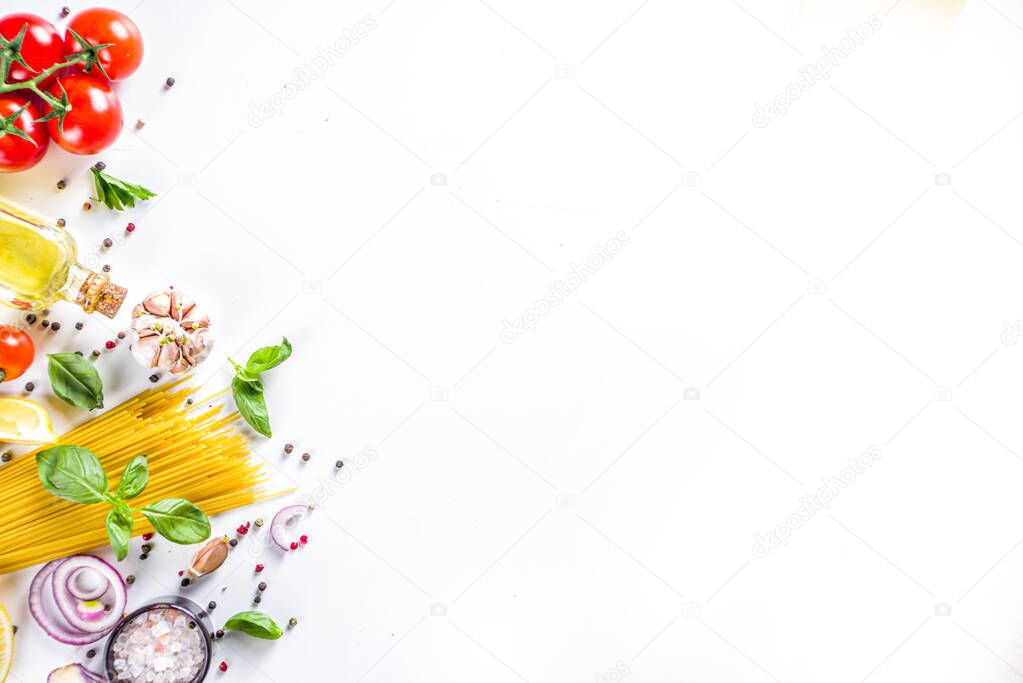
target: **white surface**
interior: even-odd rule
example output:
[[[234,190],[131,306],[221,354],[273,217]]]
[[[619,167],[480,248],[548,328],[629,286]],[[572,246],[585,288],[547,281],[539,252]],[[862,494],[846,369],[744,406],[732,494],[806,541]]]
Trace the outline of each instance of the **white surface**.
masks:
[[[302,624],[277,644],[233,638],[218,649],[231,668],[224,681],[617,681],[998,681],[1023,679],[1022,588],[1023,346],[1002,332],[1023,318],[1021,182],[1023,11],[1008,1],[968,2],[961,13],[924,18],[921,0],[828,6],[822,2],[526,2],[465,0],[303,3],[145,0],[132,9],[148,44],[143,69],[121,87],[127,119],[148,121],[102,157],[114,173],[147,184],[161,196],[125,216],[80,211],[91,161],[53,151],[41,168],[0,181],[0,192],[67,221],[87,252],[133,218],[139,231],[104,257],[134,297],[169,282],[196,293],[215,312],[219,346],[197,375],[218,389],[229,380],[223,361],[289,335],[297,351],[267,382],[275,437],[256,446],[281,481],[323,487],[340,456],[349,478],[309,523],[310,547],[299,556],[267,559],[265,609]],[[14,681],[34,681],[85,650],[55,646],[33,625],[24,605],[28,571],[0,578],[0,596],[20,626]],[[766,103],[873,12],[882,27],[766,127],[753,126],[754,103]],[[878,459],[763,559],[754,555],[754,535],[770,533],[852,458],[876,445]],[[630,242],[512,344],[501,341],[502,321],[520,316],[621,230]],[[256,580],[245,552],[189,593],[220,601],[220,618],[246,606]],[[161,544],[144,566],[131,555],[125,569],[139,575],[131,604],[171,588],[190,551]],[[375,27],[308,87],[280,95],[297,68],[318,69],[317,52],[362,22]],[[122,398],[148,385],[124,349],[100,361],[111,392]],[[109,336],[95,316],[80,335],[67,324],[46,348],[89,348]],[[215,520],[219,531],[277,508],[271,504]],[[265,101],[285,104],[263,122],[252,113]],[[20,6],[53,17],[58,6],[25,0]],[[298,445],[290,460],[278,455],[289,438]],[[59,195],[52,184],[66,173],[72,184]],[[57,318],[74,323],[74,308],[61,306]]]

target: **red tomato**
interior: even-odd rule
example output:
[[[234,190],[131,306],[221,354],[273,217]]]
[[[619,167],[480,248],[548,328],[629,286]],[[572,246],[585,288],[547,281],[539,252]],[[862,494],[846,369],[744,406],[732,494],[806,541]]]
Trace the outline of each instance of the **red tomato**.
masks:
[[[61,78],[49,88],[49,93],[60,100],[62,89],[66,91],[71,109],[64,118],[62,129],[58,126],[58,118],[50,119],[47,123],[50,135],[59,146],[72,154],[87,155],[96,154],[110,146],[118,137],[123,127],[123,112],[119,101],[108,82],[85,74],[74,74]]]
[[[32,167],[42,159],[48,147],[49,137],[44,123],[34,123],[40,116],[39,109],[26,97],[13,93],[0,94],[0,118],[6,119],[27,104],[19,117],[12,121],[13,125],[29,135],[36,145],[12,133],[0,134],[0,173],[19,172]]]
[[[0,382],[13,380],[21,376],[32,363],[35,351],[34,344],[29,336],[22,330],[12,325],[0,325]]]
[[[105,8],[92,8],[80,12],[72,18],[64,42],[64,53],[69,55],[81,50],[81,45],[69,31],[74,31],[92,45],[112,43],[111,47],[99,51],[99,61],[109,78],[114,81],[125,79],[137,70],[143,58],[144,48],[141,33],[133,21],[121,12]],[[102,77],[94,66],[88,74]],[[77,70],[81,70],[81,65],[76,65]]]
[[[9,82],[24,82],[63,59],[64,51],[64,43],[54,26],[39,16],[28,13],[15,13],[0,18],[0,35],[9,40],[15,38],[27,23],[28,28],[21,47],[21,57],[33,71],[27,70],[17,62],[12,63],[9,74]],[[47,85],[56,76],[52,75],[42,83]]]

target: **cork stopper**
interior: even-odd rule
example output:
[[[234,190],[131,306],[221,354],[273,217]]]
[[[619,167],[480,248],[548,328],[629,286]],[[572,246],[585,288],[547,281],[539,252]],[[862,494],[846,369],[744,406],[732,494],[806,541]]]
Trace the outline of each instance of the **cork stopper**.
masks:
[[[112,283],[107,276],[90,272],[82,284],[75,300],[86,312],[91,313],[97,311],[109,318],[115,317],[127,294],[127,289]]]
[[[127,289],[111,282],[107,281],[100,290],[95,307],[96,311],[111,319],[115,317],[126,297],[127,293]]]

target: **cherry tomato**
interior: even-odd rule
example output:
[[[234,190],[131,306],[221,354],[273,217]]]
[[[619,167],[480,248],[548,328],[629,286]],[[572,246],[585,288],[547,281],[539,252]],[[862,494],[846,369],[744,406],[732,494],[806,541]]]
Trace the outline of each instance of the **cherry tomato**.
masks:
[[[123,13],[112,9],[102,8],[91,8],[76,14],[72,19],[64,40],[64,53],[69,55],[81,50],[81,45],[71,33],[71,29],[92,45],[112,43],[111,47],[103,49],[99,52],[99,61],[110,80],[115,81],[125,79],[136,71],[141,63],[144,52],[142,36],[135,23]],[[95,66],[88,73],[98,77],[102,75]],[[76,70],[80,70],[82,66],[76,64]]]
[[[33,143],[12,133],[0,134],[0,173],[9,173],[22,171],[32,167],[42,159],[48,147],[49,137],[44,123],[35,123],[40,116],[39,110],[27,97],[14,93],[0,94],[0,118],[6,119],[27,104],[22,112],[11,124],[28,134]]]
[[[0,382],[13,380],[21,376],[32,363],[35,352],[34,344],[29,336],[22,330],[12,325],[0,325]]]
[[[15,38],[24,26],[28,26],[21,48],[21,57],[32,70],[31,72],[17,62],[12,63],[9,74],[9,82],[24,82],[63,59],[64,51],[64,42],[54,26],[41,17],[28,13],[15,13],[0,18],[0,35],[9,40]],[[43,81],[44,86],[52,81],[55,74]]]
[[[50,135],[57,144],[68,152],[81,155],[95,154],[107,148],[118,138],[123,126],[123,112],[119,101],[108,82],[85,74],[73,74],[61,78],[49,88],[49,93],[59,99],[66,90],[71,109],[64,118],[62,131],[58,124],[58,118],[50,119],[47,123]]]

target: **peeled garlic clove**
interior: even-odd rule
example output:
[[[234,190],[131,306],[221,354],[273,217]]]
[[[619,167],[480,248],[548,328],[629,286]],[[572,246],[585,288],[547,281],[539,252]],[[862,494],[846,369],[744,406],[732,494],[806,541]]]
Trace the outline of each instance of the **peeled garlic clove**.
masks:
[[[197,578],[210,573],[222,566],[230,552],[229,540],[226,535],[209,541],[197,552],[187,573],[190,578]]]

